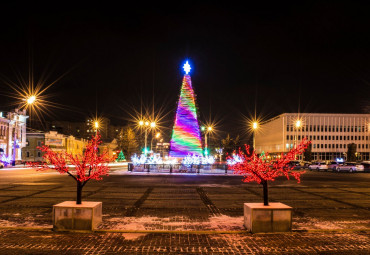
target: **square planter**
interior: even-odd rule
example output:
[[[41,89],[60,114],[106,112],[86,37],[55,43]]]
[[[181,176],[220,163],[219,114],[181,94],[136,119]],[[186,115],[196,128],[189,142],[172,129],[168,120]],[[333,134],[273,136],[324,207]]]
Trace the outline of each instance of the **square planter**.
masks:
[[[82,202],[82,204],[78,204],[74,201],[66,201],[58,204],[53,205],[53,228],[56,230],[92,230],[96,229],[98,225],[102,222],[102,202]]]
[[[279,232],[287,232],[291,231],[292,227],[292,207],[286,205],[281,203],[269,203],[268,207],[261,203],[244,203],[244,225],[247,229],[253,233]]]

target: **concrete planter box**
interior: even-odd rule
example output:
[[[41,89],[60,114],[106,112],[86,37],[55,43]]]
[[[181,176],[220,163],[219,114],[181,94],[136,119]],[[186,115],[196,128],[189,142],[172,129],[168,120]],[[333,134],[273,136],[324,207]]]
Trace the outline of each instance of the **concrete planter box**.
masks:
[[[291,231],[292,227],[292,207],[286,205],[281,203],[271,203],[270,202],[268,206],[264,206],[263,203],[244,203],[244,225],[247,229],[253,233],[279,232],[287,232]]]
[[[79,205],[74,201],[67,201],[54,205],[53,206],[53,228],[56,230],[92,230],[96,229],[98,225],[102,222],[102,202],[83,202]]]

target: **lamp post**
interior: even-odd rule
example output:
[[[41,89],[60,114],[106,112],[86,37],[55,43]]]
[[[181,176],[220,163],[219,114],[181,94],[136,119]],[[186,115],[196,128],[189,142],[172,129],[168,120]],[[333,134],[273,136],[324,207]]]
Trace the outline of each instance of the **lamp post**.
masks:
[[[145,137],[145,142],[144,153],[146,157],[147,151],[147,135],[148,135],[147,133],[149,128],[155,129],[154,128],[156,127],[156,123],[154,122],[144,121],[146,122],[142,121],[139,121],[139,125],[140,127],[144,127]]]
[[[13,149],[12,162],[12,166],[15,166],[16,158],[17,137],[17,131],[18,127],[19,115],[17,111],[20,109],[16,109],[14,113],[15,114],[11,116],[14,120],[14,127],[13,144]],[[36,99],[37,99],[35,95],[31,95],[25,99],[27,107],[35,103]]]
[[[203,131],[205,131],[205,154],[207,157],[208,153],[208,146],[207,135],[210,131],[211,133],[213,129],[211,126],[206,127],[202,126],[201,129]]]
[[[95,131],[95,135],[97,135],[98,130],[99,126],[99,122],[97,121],[94,122]]]
[[[257,121],[255,121],[252,123],[253,137],[253,148],[254,152],[256,150],[255,143],[255,138],[256,130],[257,130],[259,125]]]

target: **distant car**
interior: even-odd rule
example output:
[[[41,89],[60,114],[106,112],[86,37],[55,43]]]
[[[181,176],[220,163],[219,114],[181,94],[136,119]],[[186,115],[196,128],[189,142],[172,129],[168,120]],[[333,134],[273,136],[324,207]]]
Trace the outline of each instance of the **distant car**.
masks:
[[[4,165],[1,161],[0,164],[0,168],[4,168]]]
[[[318,170],[318,171],[322,170],[327,171],[328,169],[328,165],[324,162],[315,162],[313,163],[307,167],[311,170]]]
[[[330,163],[329,161],[328,168],[334,171],[338,168],[336,167],[343,165],[343,163],[339,163],[335,161],[331,161]]]
[[[355,172],[360,171],[364,171],[364,166],[360,164],[353,162],[347,162],[342,165],[337,167],[336,170],[338,172],[342,171]]]
[[[366,162],[363,162],[360,164],[364,166],[364,172],[370,172],[370,162],[368,161],[364,161]]]

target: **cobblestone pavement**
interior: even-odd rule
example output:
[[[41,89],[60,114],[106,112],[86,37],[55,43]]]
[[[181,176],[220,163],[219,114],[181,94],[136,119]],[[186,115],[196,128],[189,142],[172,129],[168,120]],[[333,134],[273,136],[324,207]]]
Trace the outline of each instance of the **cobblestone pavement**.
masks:
[[[266,254],[270,253],[317,254],[365,254],[369,253],[370,212],[370,173],[357,174],[322,172],[308,172],[302,176],[302,183],[280,179],[269,185],[270,202],[282,202],[293,207],[293,233],[256,235],[246,234],[243,225],[243,202],[262,202],[262,190],[260,185],[252,183],[242,183],[240,176],[168,175],[143,174],[139,175],[117,174],[106,177],[100,182],[92,181],[83,189],[83,201],[103,201],[103,222],[99,227],[99,233],[57,233],[50,231],[52,205],[63,201],[75,199],[75,182],[69,177],[50,172],[42,173],[27,169],[18,171],[0,171],[0,254],[50,254],[51,249],[55,254],[136,254],[164,254],[172,252],[176,254]],[[31,227],[42,228],[36,231],[26,230]],[[163,231],[154,233],[150,231]]]
[[[0,230],[0,254],[107,254],[212,254],[370,254],[370,243],[369,232],[343,232],[327,233],[323,232],[305,233],[267,234],[250,234],[246,233],[228,234],[152,233],[58,233],[52,231],[16,230]]]

